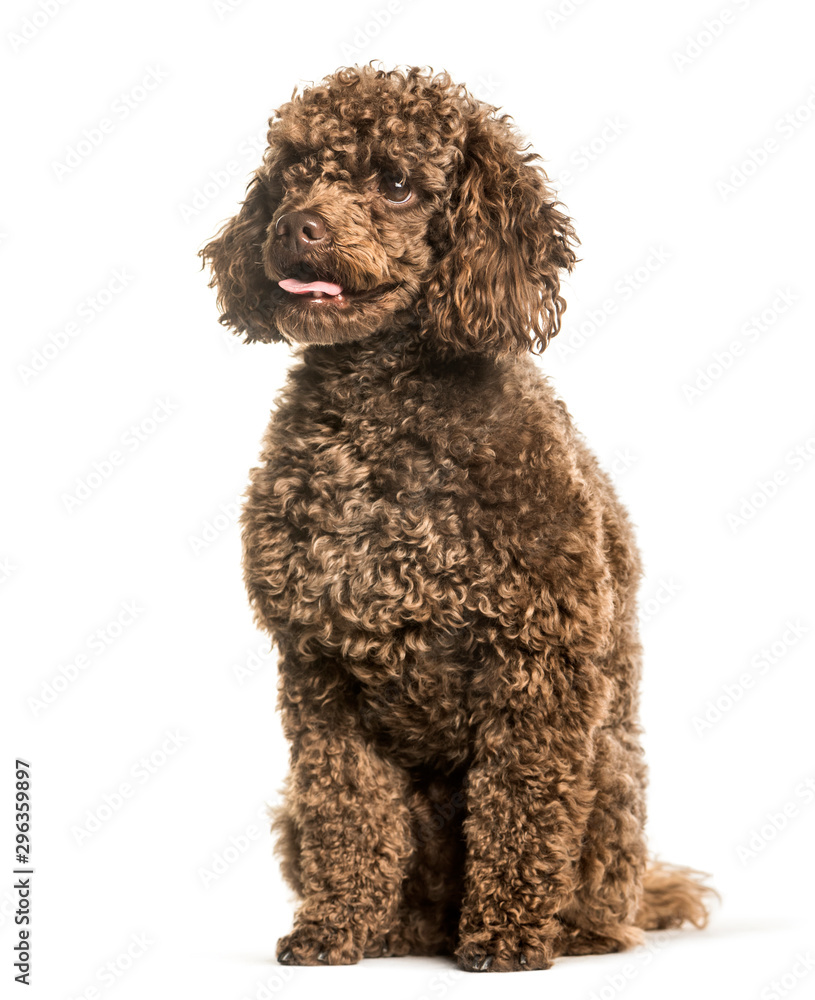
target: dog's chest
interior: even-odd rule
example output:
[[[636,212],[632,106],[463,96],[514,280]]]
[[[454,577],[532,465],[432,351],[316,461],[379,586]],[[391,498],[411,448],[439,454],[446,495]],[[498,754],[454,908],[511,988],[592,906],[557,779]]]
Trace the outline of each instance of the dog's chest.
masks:
[[[348,658],[388,660],[396,648],[433,648],[437,636],[458,633],[472,621],[490,554],[485,547],[487,534],[476,525],[483,497],[472,473],[478,446],[471,427],[458,431],[443,411],[461,412],[471,394],[461,379],[444,389],[417,378],[407,387],[359,390],[357,397],[339,399],[324,388],[310,385],[277,413],[268,433],[264,467],[255,471],[243,525],[249,582],[263,599],[264,618],[282,628],[309,632],[326,647],[340,650]],[[461,392],[461,403],[449,398]]]
[[[319,625],[322,638],[330,645],[342,642],[346,655],[367,657],[373,649],[405,638],[405,628],[418,634],[456,631],[466,624],[477,557],[463,528],[462,498],[446,487],[451,471],[438,465],[425,445],[372,426],[366,436],[334,430],[330,435],[319,435],[304,428],[297,448],[281,449],[253,485],[249,502],[262,516],[246,531],[247,548],[261,545],[269,557],[265,560],[267,601],[273,599],[276,620],[295,626]]]

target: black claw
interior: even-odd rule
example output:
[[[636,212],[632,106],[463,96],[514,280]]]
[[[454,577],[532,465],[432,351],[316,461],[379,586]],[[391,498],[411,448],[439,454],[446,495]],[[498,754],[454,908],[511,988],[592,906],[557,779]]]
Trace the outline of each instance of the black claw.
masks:
[[[488,955],[475,961],[474,968],[478,971],[484,971],[488,970],[493,960],[493,956]]]
[[[520,965],[523,966],[527,965],[527,959],[525,955],[521,954],[518,959]]]
[[[328,960],[328,954],[326,950],[322,950],[317,954],[318,961],[322,962],[327,964]]]
[[[294,964],[294,955],[291,949],[286,949],[278,955],[277,959],[279,963],[284,964]]]

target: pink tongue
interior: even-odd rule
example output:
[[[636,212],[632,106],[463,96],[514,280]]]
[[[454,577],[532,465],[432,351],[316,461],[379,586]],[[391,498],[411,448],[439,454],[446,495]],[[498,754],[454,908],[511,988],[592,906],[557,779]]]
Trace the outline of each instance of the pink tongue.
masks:
[[[318,291],[333,296],[341,294],[343,290],[342,286],[327,282],[322,281],[302,282],[295,279],[285,279],[278,282],[280,287],[287,291],[297,294],[305,294],[314,291]]]

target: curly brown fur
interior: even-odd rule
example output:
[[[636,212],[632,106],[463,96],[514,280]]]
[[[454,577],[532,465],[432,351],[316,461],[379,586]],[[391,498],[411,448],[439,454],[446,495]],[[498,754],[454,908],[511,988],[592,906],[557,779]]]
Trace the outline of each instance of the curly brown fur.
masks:
[[[643,833],[645,775],[637,710],[640,658],[635,607],[641,567],[628,516],[530,354],[557,333],[563,308],[558,275],[575,262],[572,226],[548,190],[546,176],[508,121],[441,74],[349,68],[294,96],[270,121],[269,146],[239,213],[202,252],[213,268],[224,323],[250,340],[289,342],[299,353],[273,416],[242,514],[245,580],[258,623],[272,634],[280,653],[280,707],[292,758],[287,790],[274,822],[286,879],[301,898],[293,930],[277,946],[281,962],[347,964],[372,955],[454,953],[463,969],[546,969],[557,955],[610,952],[637,944],[644,929],[706,923],[705,888],[696,872],[648,866]],[[277,284],[292,278],[310,283],[304,295]]]

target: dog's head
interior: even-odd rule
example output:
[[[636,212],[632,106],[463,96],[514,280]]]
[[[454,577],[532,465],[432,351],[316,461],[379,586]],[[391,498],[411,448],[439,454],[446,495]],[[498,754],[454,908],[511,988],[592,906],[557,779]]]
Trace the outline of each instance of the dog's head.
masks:
[[[270,120],[267,151],[248,188],[241,210],[200,253],[210,262],[224,324],[252,340],[326,344],[361,339],[383,330],[419,323],[422,336],[448,352],[484,351],[496,355],[531,347],[542,349],[558,329],[565,304],[559,293],[559,272],[573,266],[575,237],[568,218],[559,211],[535,154],[526,152],[506,117],[471,96],[444,74],[432,75],[415,68],[388,72],[368,67],[344,69],[285,103]]]

